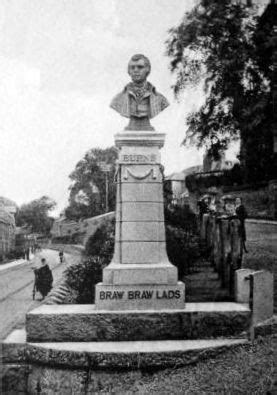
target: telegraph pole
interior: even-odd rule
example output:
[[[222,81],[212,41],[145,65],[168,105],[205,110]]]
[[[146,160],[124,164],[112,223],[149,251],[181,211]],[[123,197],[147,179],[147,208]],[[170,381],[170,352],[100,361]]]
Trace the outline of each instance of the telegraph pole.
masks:
[[[105,211],[107,212],[109,211],[108,202],[108,195],[109,191],[108,184],[108,174],[111,170],[112,166],[111,164],[107,164],[106,162],[99,162],[99,166],[101,170],[105,173],[105,191],[106,189],[105,198]]]

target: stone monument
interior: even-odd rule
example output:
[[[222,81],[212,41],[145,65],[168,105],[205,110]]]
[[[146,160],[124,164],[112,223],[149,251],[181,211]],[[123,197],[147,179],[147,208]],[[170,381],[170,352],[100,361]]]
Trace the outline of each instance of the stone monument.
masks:
[[[131,120],[124,131],[115,135],[115,143],[119,150],[118,166],[116,175],[117,190],[115,248],[112,262],[103,270],[103,282],[96,285],[95,305],[97,310],[109,310],[180,309],[184,308],[184,283],[178,281],[177,268],[170,263],[167,257],[164,218],[163,185],[160,151],[164,144],[165,134],[156,132],[150,124],[149,119],[155,116],[169,105],[166,98],[158,92],[147,80],[151,68],[149,60],[143,55],[134,55],[129,62],[128,71],[132,81],[112,100],[111,107]]]

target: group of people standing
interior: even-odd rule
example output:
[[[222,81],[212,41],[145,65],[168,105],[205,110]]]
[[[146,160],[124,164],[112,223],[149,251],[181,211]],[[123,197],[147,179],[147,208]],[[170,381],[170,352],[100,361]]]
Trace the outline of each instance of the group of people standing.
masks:
[[[245,221],[248,215],[245,206],[244,206],[240,197],[235,198],[235,202],[234,207],[228,210],[228,207],[224,207],[223,203],[221,209],[217,213],[217,208],[214,200],[208,195],[204,195],[198,202],[198,206],[200,218],[202,220],[203,215],[212,212],[220,214],[218,215],[223,215],[227,213],[230,218],[238,217],[240,224],[240,233],[243,244],[244,251],[247,252],[245,244],[246,240],[246,234]]]
[[[41,251],[41,246],[37,243],[35,243],[30,246],[28,245],[24,247],[23,254],[23,259],[26,259],[28,262],[30,259],[31,254],[35,254],[37,251]]]

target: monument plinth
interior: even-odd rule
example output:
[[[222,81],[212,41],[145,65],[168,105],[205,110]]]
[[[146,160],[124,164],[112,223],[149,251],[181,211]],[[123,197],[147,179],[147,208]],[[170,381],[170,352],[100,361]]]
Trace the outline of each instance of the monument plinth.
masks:
[[[121,115],[131,120],[124,131],[115,135],[115,144],[119,151],[118,168],[116,176],[117,186],[115,249],[112,262],[103,270],[103,283],[97,284],[95,295],[95,306],[97,310],[145,310],[180,309],[184,308],[184,284],[178,281],[177,268],[170,263],[167,257],[164,218],[163,185],[160,150],[164,146],[165,134],[155,132],[149,120],[157,115],[169,105],[168,101],[162,94],[158,93],[155,87],[146,80],[151,70],[151,65],[149,59],[143,55],[137,54],[132,57],[128,65],[128,72],[132,80],[111,102],[111,107]]]
[[[103,283],[97,284],[95,301],[96,309],[120,310],[151,309],[179,309],[184,307],[184,284],[178,281],[177,268],[170,263],[167,256],[166,247],[164,216],[163,189],[160,150],[164,144],[165,134],[148,131],[125,131],[115,135],[115,143],[119,150],[117,181],[116,227],[115,238],[115,248],[113,260],[103,271]]]

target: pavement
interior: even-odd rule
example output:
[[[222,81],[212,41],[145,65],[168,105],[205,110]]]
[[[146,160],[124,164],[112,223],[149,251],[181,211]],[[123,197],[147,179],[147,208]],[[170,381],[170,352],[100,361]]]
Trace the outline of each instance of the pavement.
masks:
[[[77,261],[79,261],[79,256],[75,255],[65,254],[66,259],[66,263],[60,263],[57,251],[49,250],[44,250],[35,255],[31,261],[17,262],[13,265],[5,264],[5,269],[1,270],[0,275],[0,341],[2,341],[13,329],[22,327],[25,322],[25,316],[28,311],[40,305],[41,303],[41,296],[38,292],[36,295],[36,300],[32,300],[32,293],[34,282],[34,277],[33,268],[38,265],[42,256],[45,257],[53,274],[54,280],[54,286],[59,280],[63,272],[68,265],[73,264]]]
[[[1,264],[0,267],[0,272],[23,264],[27,264],[35,258],[35,255],[31,254],[30,256],[30,260],[29,261],[25,259],[18,259],[14,261],[6,263]]]

